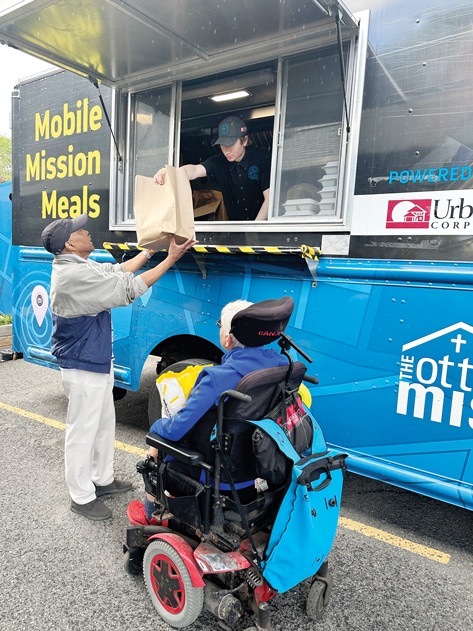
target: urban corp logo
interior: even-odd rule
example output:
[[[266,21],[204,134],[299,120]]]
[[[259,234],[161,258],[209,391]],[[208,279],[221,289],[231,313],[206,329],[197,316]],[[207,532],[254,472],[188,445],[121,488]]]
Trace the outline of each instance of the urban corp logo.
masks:
[[[473,224],[473,201],[468,199],[471,203],[466,203],[466,196],[455,199],[428,199],[388,200],[386,219],[386,228],[393,229],[402,229],[414,230],[419,229],[442,230],[457,230],[462,231],[469,230]]]
[[[457,428],[473,428],[473,403],[473,364],[470,359],[470,351],[473,347],[473,327],[462,322],[455,324],[403,345],[400,366],[397,413],[403,415],[411,415],[415,418],[429,420],[433,422]]]
[[[418,200],[402,200],[404,201],[390,200],[388,206],[386,224],[386,228],[411,229],[423,229],[429,227],[431,207],[432,200],[428,199],[422,199]]]

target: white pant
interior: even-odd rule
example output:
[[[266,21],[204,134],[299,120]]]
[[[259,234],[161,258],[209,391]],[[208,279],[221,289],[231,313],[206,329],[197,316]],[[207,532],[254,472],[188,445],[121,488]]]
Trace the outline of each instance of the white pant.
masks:
[[[113,469],[115,430],[115,410],[113,398],[114,372],[112,364],[110,375],[74,369],[61,369],[63,388],[69,400],[66,423],[65,444],[65,467],[66,481],[72,500],[79,504],[85,504],[95,499],[95,484],[102,486],[110,484],[114,480]]]

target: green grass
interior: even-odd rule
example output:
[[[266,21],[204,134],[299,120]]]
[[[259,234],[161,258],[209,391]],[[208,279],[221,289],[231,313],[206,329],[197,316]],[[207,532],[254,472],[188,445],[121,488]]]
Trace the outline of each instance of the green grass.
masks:
[[[12,317],[13,316],[0,314],[0,326],[3,325],[11,324],[12,322]]]

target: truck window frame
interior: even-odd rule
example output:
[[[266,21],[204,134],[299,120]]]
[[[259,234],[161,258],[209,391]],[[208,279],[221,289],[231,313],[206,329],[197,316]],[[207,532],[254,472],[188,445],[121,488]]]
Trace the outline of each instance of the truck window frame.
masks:
[[[292,219],[275,221],[272,217],[274,211],[275,197],[280,193],[280,138],[284,136],[282,130],[287,84],[287,69],[292,61],[333,47],[336,43],[286,55],[280,55],[277,59],[277,79],[273,134],[269,220],[261,221],[196,221],[196,232],[250,232],[255,225],[259,232],[286,232],[289,228],[293,231],[335,232],[348,232],[350,228],[363,90],[368,34],[369,10],[356,14],[360,27],[357,35],[344,42],[346,77],[346,95],[351,132],[347,133],[346,112],[342,112],[340,131],[339,175],[335,212],[331,217],[315,217],[301,221]],[[117,104],[114,109],[122,114],[116,120],[118,136],[125,140],[124,144],[126,155],[131,156],[134,150],[135,136],[135,105],[138,95],[155,90],[169,90],[171,100],[168,149],[168,163],[178,167],[181,118],[182,80],[177,81],[139,91],[117,94]],[[132,208],[132,184],[134,176],[134,160],[127,159],[125,169],[113,168],[111,177],[115,179],[116,190],[123,192],[117,194],[117,199],[111,200],[110,229],[134,231],[135,227]]]

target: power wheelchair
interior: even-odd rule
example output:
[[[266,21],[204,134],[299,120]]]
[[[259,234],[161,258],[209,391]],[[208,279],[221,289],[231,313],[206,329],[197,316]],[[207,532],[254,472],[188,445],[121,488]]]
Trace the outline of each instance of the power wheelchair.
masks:
[[[289,351],[292,346],[306,361],[311,361],[284,332],[294,307],[291,297],[257,303],[234,315],[231,332],[246,346],[257,346],[277,340],[282,352],[288,359],[288,365],[255,371],[242,378],[234,390],[228,390],[220,396],[218,404],[204,416],[186,438],[186,447],[149,432],[145,442],[159,450],[158,461],[150,457],[136,465],[143,478],[146,492],[154,496],[156,525],[129,525],[124,546],[126,572],[143,575],[150,597],[158,613],[172,628],[183,628],[193,623],[204,608],[214,614],[223,629],[233,629],[245,611],[255,613],[255,630],[271,630],[269,603],[278,593],[286,592],[305,580],[311,580],[306,609],[308,617],[318,621],[328,603],[332,587],[332,577],[327,560],[337,528],[346,456],[327,449],[322,430],[308,408],[302,402],[298,391],[303,380],[317,383],[316,379],[306,376],[306,365],[292,359]]]

